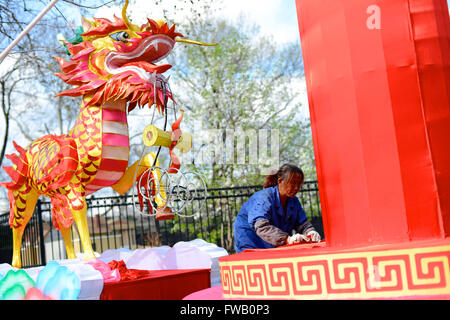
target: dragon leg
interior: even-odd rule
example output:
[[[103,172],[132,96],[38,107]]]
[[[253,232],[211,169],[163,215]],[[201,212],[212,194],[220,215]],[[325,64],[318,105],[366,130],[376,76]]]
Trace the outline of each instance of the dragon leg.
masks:
[[[73,245],[72,238],[72,232],[71,227],[66,228],[62,227],[60,227],[60,231],[62,235],[66,250],[68,260],[69,259],[75,259],[76,257]]]
[[[86,215],[87,211],[87,206],[85,197],[78,193],[70,187],[66,189],[67,194],[54,194],[52,198],[52,211],[53,223],[56,229],[60,230],[65,244],[68,259],[72,259],[76,257],[72,241],[72,233],[71,229],[74,221],[76,223],[82,246],[86,259],[96,258],[95,257],[90,238]]]
[[[82,206],[74,207],[72,205],[72,211],[73,217],[77,226],[80,237],[81,243],[85,256],[85,260],[93,259],[97,258],[96,257],[93,250],[89,232],[88,224],[87,219],[87,206],[86,201],[83,196],[81,200],[83,205],[81,209],[77,209]]]
[[[33,189],[24,184],[20,189],[13,191],[9,190],[8,193],[11,205],[10,220],[9,220],[13,235],[13,251],[12,266],[20,269],[22,265],[21,260],[21,247],[22,239],[25,228],[31,217],[34,211],[36,203],[40,195]]]
[[[71,227],[73,222],[72,213],[69,208],[70,208],[69,200],[66,195],[58,194],[54,194],[51,199],[52,205],[52,217],[55,228],[61,232],[65,246],[66,250],[67,258],[72,259],[76,258],[73,246],[72,239],[72,234]]]

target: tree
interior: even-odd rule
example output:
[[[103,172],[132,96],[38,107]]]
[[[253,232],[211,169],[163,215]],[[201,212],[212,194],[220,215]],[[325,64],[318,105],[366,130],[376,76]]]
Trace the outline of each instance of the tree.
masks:
[[[10,139],[10,133],[11,121],[15,115],[19,114],[19,110],[24,110],[23,105],[28,103],[36,92],[34,82],[40,69],[33,66],[39,65],[40,58],[38,52],[42,49],[37,41],[33,41],[29,33],[17,46],[13,52],[2,62],[0,78],[0,94],[2,114],[2,120],[4,124],[2,132],[3,136],[0,149],[0,164],[2,163],[6,152],[7,144]],[[0,32],[3,36],[0,42],[3,48],[7,46],[23,28],[26,25],[24,20],[31,19],[32,15],[30,7],[25,2],[9,1],[0,1]]]
[[[5,153],[14,152],[11,140],[19,140],[19,144],[26,144],[45,134],[63,134],[69,130],[77,116],[80,100],[66,97],[54,98],[57,93],[67,89],[67,85],[52,74],[59,71],[58,64],[52,57],[66,55],[66,50],[57,40],[57,33],[64,33],[68,39],[75,35],[74,31],[75,27],[66,18],[74,8],[79,8],[80,14],[84,14],[88,11],[104,5],[99,1],[97,6],[87,6],[69,1],[61,1],[43,17],[37,25],[22,39],[3,62],[0,67],[0,101],[2,110],[0,120],[0,165],[5,165]],[[0,46],[3,51],[17,36],[38,14],[48,2],[44,1],[24,1],[0,0]],[[0,169],[0,181],[5,181],[9,178]],[[121,0],[108,1],[111,4],[121,3]],[[4,193],[5,189],[0,187],[0,192]]]
[[[315,179],[315,169],[309,120],[299,117],[300,104],[295,102],[300,92],[291,82],[303,78],[303,67],[298,44],[278,45],[272,38],[258,37],[258,28],[245,23],[242,18],[235,23],[221,19],[204,19],[212,15],[204,13],[179,27],[187,38],[212,43],[219,43],[214,47],[192,46],[178,46],[176,53],[168,61],[173,64],[172,87],[178,106],[187,111],[184,122],[185,128],[194,134],[194,147],[189,156],[183,158],[182,167],[186,170],[195,170],[204,174],[208,188],[250,185],[262,185],[267,171],[261,170],[264,166],[264,153],[276,146],[268,158],[277,159],[268,167],[277,168],[284,162],[293,162],[299,164],[304,170],[308,179]],[[201,213],[202,217],[196,223],[202,223],[208,230],[213,242],[222,244],[229,252],[233,252],[233,236],[232,227],[234,216],[239,211],[241,203],[226,202],[226,211],[222,212],[225,203],[214,199],[208,203],[209,212],[214,214],[209,218]],[[175,232],[179,229],[192,228],[193,224],[179,223],[173,226],[171,232]],[[244,139],[249,144],[242,149]],[[197,213],[186,211],[186,215]]]
[[[271,147],[272,143],[279,144],[279,154],[272,154],[271,158],[278,158],[278,162],[272,163],[272,168],[277,168],[280,163],[288,161],[298,163],[304,168],[308,175],[315,175],[309,121],[298,116],[300,105],[294,102],[298,95],[298,89],[291,85],[292,80],[304,77],[299,47],[295,44],[280,46],[272,39],[264,37],[257,38],[258,28],[246,25],[242,18],[235,23],[223,20],[208,21],[200,17],[192,20],[181,28],[189,38],[219,44],[213,47],[184,46],[173,58],[174,70],[175,96],[180,106],[188,111],[186,121],[194,132],[197,147],[192,153],[192,164],[207,172],[208,185],[212,187],[250,184],[254,183],[261,184],[267,170],[261,172],[265,141],[260,135],[264,133],[275,138],[266,143]],[[209,153],[218,143],[224,147],[228,142],[232,145],[225,148],[234,148],[227,160],[225,154],[231,150],[220,150],[212,157],[205,156],[207,161],[199,162],[199,154],[205,151]],[[247,139],[254,145],[243,149],[237,146],[242,133],[247,133]],[[251,152],[255,146],[258,152],[257,161],[252,161]],[[227,133],[234,133],[233,137],[227,137]],[[246,161],[242,163],[244,153]]]
[[[190,39],[220,44],[214,47],[203,47],[178,44],[169,62],[173,65],[170,83],[178,106],[187,110],[181,128],[194,134],[194,148],[188,155],[183,157],[182,168],[203,172],[209,187],[263,184],[264,151],[277,161],[272,167],[287,161],[298,163],[304,170],[308,179],[315,179],[315,170],[309,121],[298,116],[300,108],[306,108],[296,102],[299,93],[293,82],[302,79],[303,71],[299,45],[295,43],[281,46],[273,39],[259,36],[257,28],[246,23],[242,17],[234,22],[212,17],[215,10],[220,10],[220,1],[179,0],[173,7],[163,12],[170,24],[176,23],[178,31]],[[12,57],[18,57],[16,71],[5,74],[4,87],[0,79],[0,94],[5,97],[3,110],[9,129],[11,124],[18,128],[25,140],[30,141],[48,133],[61,134],[67,132],[78,112],[79,100],[72,98],[53,98],[55,94],[64,90],[66,85],[52,74],[59,68],[51,56],[65,56],[65,50],[56,40],[56,35],[61,32],[68,39],[74,36],[76,25],[70,23],[67,13],[75,7],[88,17],[93,15],[93,9],[104,4],[96,0],[93,5],[85,6],[86,1],[60,1],[15,49]],[[4,35],[1,46],[5,47],[34,17],[46,3],[45,1],[22,1],[0,0],[0,34]],[[142,152],[142,130],[130,128],[132,153],[130,160],[134,161]],[[141,0],[131,0],[128,14],[132,21],[143,8]],[[152,8],[165,5],[163,1],[156,1],[143,15],[155,18],[152,14]],[[181,11],[186,11],[190,19],[186,22],[179,21]],[[109,5],[123,5],[123,1],[116,0],[105,2]],[[163,153],[160,158],[164,165],[168,163],[167,154]],[[242,138],[251,144],[242,150]],[[10,147],[11,136],[6,135],[3,150],[7,141]],[[254,146],[257,154],[256,161],[253,156]],[[162,117],[156,117],[160,124]]]

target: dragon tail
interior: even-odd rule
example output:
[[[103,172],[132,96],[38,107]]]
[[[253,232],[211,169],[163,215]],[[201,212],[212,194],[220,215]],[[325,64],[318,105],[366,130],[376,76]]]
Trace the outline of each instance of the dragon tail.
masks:
[[[6,158],[10,160],[13,164],[13,166],[2,166],[5,171],[10,177],[12,181],[10,182],[6,182],[0,183],[0,185],[12,191],[17,190],[26,182],[28,170],[28,163],[25,150],[14,142],[13,142],[15,149],[18,151],[19,155],[15,154],[6,155]]]
[[[22,226],[27,207],[27,199],[31,189],[29,186],[27,177],[28,169],[28,163],[26,154],[26,150],[21,147],[14,142],[13,143],[19,155],[15,154],[6,155],[7,159],[11,160],[14,166],[2,167],[11,178],[11,182],[6,182],[0,183],[0,186],[4,187],[8,189],[8,196],[10,203],[10,216],[9,223],[11,227],[17,228]]]

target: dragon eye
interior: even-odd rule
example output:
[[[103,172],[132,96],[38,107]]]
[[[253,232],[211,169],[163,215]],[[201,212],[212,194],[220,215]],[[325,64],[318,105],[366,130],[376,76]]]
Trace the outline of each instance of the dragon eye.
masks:
[[[117,32],[110,35],[110,37],[117,41],[120,41],[126,43],[130,37],[130,36],[127,32],[123,31],[119,31],[121,32]]]

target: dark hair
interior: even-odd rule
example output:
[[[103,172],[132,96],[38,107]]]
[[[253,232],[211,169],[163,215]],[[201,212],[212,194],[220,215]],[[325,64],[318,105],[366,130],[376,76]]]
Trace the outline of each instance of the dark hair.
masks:
[[[278,179],[280,178],[284,180],[289,180],[292,175],[296,174],[300,174],[302,178],[303,181],[304,177],[304,173],[300,168],[293,164],[289,163],[285,163],[276,171],[271,172],[266,178],[263,188],[273,187],[277,185],[278,185]]]

